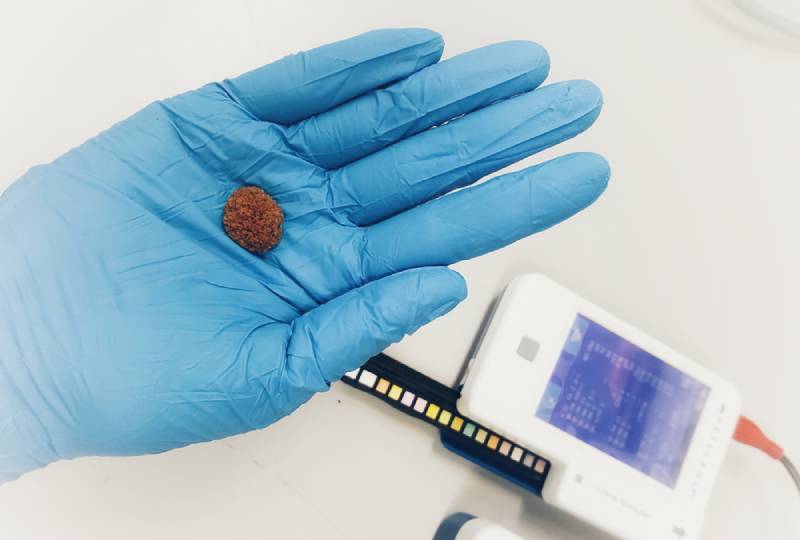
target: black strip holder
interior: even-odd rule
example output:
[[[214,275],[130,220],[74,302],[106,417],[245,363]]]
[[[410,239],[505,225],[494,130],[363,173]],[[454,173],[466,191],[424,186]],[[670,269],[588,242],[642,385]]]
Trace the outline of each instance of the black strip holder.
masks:
[[[407,366],[384,354],[379,354],[366,362],[352,378],[347,376],[341,380],[348,385],[377,397],[397,410],[435,426],[439,431],[441,441],[446,448],[466,459],[540,496],[551,465],[548,460],[457,412],[457,402],[461,395],[459,391],[449,387]],[[403,405],[401,400],[389,397],[389,392],[381,393],[376,390],[377,384],[365,385],[359,379],[364,369],[406,390],[413,392],[418,396],[449,411],[454,415],[463,419],[464,424],[457,430],[450,427],[451,419],[445,424],[438,420],[438,416],[431,418],[410,406]],[[500,445],[505,441],[524,452],[518,460],[513,459],[511,450],[507,454],[500,453]],[[502,441],[493,450],[486,443],[493,434]],[[487,435],[482,443],[477,441],[475,435],[479,429],[486,431]],[[468,423],[474,424],[475,428],[470,436],[464,434],[464,428]]]

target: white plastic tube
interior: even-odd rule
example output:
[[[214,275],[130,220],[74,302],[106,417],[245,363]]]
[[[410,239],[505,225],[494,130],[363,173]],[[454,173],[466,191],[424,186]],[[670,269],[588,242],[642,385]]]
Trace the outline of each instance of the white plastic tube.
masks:
[[[437,531],[434,540],[524,540],[523,538],[500,526],[488,520],[464,513],[458,513],[450,516],[444,521]]]

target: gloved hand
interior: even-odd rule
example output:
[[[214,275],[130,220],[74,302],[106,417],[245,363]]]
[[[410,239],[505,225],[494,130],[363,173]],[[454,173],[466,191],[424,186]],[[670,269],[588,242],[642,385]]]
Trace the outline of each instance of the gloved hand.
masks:
[[[599,113],[602,95],[590,82],[574,81],[537,88],[549,72],[544,49],[527,41],[490,45],[440,63],[442,37],[426,29],[376,31],[286,58],[247,74],[155,103],[47,165],[34,168],[0,197],[0,479],[7,479],[56,460],[86,455],[122,455],[152,453],[260,428],[276,421],[390,344],[453,308],[466,294],[464,280],[444,266],[494,250],[565,219],[597,199],[610,174],[605,160],[593,154],[573,154],[451,194],[447,193],[587,129]],[[224,234],[220,221],[227,195],[242,184],[260,185],[280,203],[286,218],[282,243],[262,257],[246,252]]]

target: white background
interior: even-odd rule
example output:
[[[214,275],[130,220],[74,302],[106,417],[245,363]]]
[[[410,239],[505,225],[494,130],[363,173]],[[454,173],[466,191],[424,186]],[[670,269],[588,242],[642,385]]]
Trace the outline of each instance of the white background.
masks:
[[[392,349],[398,358],[447,383],[453,383],[487,305],[514,274],[541,270],[733,381],[743,392],[746,410],[800,462],[798,319],[800,292],[800,138],[800,42],[778,37],[748,21],[726,0],[682,1],[397,1],[229,2],[4,2],[0,8],[0,190],[35,163],[46,162],[151,101],[247,70],[289,53],[378,27],[425,26],[441,31],[447,43],[445,57],[502,39],[531,39],[543,43],[552,55],[552,80],[589,77],[605,91],[605,111],[592,131],[545,154],[551,156],[573,150],[601,151],[612,163],[613,177],[606,195],[592,208],[566,224],[481,259],[457,265],[468,281],[470,296],[457,310]],[[0,488],[0,538],[135,539],[308,539],[429,539],[440,520],[452,511],[470,511],[499,522],[529,539],[601,537],[596,533],[443,450],[429,428],[339,384],[290,417],[263,431],[155,456],[122,459],[94,458],[56,464]],[[779,539],[800,538],[800,500],[780,465],[749,449],[736,446],[729,453],[710,506],[704,539]]]

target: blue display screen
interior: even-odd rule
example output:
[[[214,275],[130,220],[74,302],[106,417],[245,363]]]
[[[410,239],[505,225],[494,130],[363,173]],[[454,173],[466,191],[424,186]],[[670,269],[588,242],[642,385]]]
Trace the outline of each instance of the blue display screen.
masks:
[[[537,417],[666,485],[674,487],[709,391],[707,386],[584,316],[579,314],[573,324],[536,413]]]

